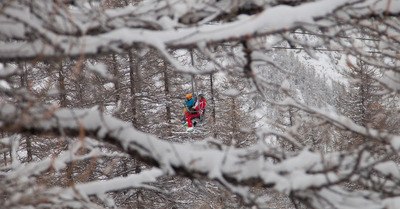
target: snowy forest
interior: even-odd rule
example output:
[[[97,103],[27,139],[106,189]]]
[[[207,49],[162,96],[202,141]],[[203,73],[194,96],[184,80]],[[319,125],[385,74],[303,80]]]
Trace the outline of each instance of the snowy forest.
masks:
[[[208,209],[231,208],[267,209],[399,209],[400,203],[400,1],[394,0],[39,0],[1,0],[0,9],[0,208],[17,209],[48,209],[141,208]],[[197,122],[193,132],[186,132],[184,103],[186,94],[203,95],[206,100],[205,116]]]

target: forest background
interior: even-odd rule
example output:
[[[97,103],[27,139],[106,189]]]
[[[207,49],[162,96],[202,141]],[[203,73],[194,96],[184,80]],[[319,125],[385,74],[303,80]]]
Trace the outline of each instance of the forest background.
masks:
[[[258,1],[183,1],[179,0],[159,1],[58,1],[21,1],[8,0],[0,2],[0,203],[2,208],[359,208],[400,208],[399,133],[399,98],[400,2],[387,0],[335,1],[288,0]],[[207,105],[205,120],[196,126],[194,133],[186,133],[180,122],[183,117],[183,101],[187,93],[206,95]],[[179,121],[171,124],[164,121]]]

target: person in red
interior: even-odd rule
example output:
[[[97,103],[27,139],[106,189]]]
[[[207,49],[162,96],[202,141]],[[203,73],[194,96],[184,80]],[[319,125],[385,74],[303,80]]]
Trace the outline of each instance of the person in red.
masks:
[[[201,117],[203,116],[206,105],[206,101],[203,95],[201,94],[199,94],[199,100],[194,108],[195,112],[192,112],[188,111],[184,114],[186,114],[186,118],[188,126],[187,132],[189,132],[193,131],[193,126],[192,119],[197,117]]]

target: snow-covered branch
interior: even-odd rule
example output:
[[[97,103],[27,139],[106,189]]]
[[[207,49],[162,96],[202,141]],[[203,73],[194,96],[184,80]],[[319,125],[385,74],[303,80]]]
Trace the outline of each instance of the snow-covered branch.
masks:
[[[110,207],[115,207],[114,201],[110,198],[107,198],[106,194],[111,192],[125,190],[132,188],[144,188],[157,191],[160,190],[148,184],[155,182],[157,178],[163,174],[159,169],[153,168],[154,169],[144,171],[139,174],[132,174],[126,177],[120,177],[107,180],[95,181],[88,183],[80,183],[67,188],[57,187],[52,187],[48,189],[37,187],[31,188],[21,193],[11,191],[17,188],[10,188],[11,197],[4,202],[2,206],[9,208],[21,206],[21,201],[26,205],[35,205],[38,207],[43,207],[46,205],[51,205],[51,207],[58,207],[62,208],[74,205],[75,208],[98,208],[98,206],[90,202],[90,196],[95,196],[105,204]],[[29,179],[23,182],[17,177],[9,179],[4,179],[10,181],[19,181],[19,185],[29,184]],[[34,195],[32,195],[32,190],[36,190]],[[1,181],[3,185],[7,182]],[[32,198],[32,196],[36,197],[38,198]],[[45,197],[46,201],[43,201]],[[25,200],[29,199],[29,201]]]
[[[330,203],[329,196],[331,192],[330,186],[337,185],[352,178],[362,178],[362,174],[368,170],[379,168],[379,162],[370,157],[369,153],[362,148],[358,151],[344,155],[340,153],[323,154],[305,149],[296,154],[283,156],[282,150],[263,143],[244,149],[236,149],[223,146],[216,148],[207,143],[188,143],[184,144],[168,142],[151,135],[135,130],[131,125],[95,110],[71,109],[50,109],[33,107],[23,110],[14,105],[8,104],[2,104],[0,115],[3,130],[25,133],[77,136],[83,133],[87,136],[116,145],[136,159],[140,159],[150,165],[158,167],[166,174],[173,175],[179,175],[194,178],[214,179],[242,195],[248,202],[255,201],[246,191],[237,188],[244,186],[253,186],[257,185],[267,188],[272,188],[282,193],[287,194],[291,193],[297,197],[310,198],[315,198],[326,195],[326,203],[317,203],[322,205]],[[367,203],[372,202],[360,194],[352,194]],[[392,172],[394,178],[399,180],[398,174]],[[24,118],[24,120],[13,120],[16,118]],[[278,160],[278,163],[273,163],[273,160]],[[387,154],[393,155],[393,152]]]
[[[186,48],[193,47],[200,43],[213,43],[228,40],[238,40],[250,36],[255,36],[280,32],[308,25],[317,24],[320,20],[326,24],[324,17],[331,15],[341,7],[348,15],[339,15],[342,21],[349,19],[351,15],[376,14],[397,14],[400,10],[397,2],[393,1],[388,8],[385,1],[367,1],[354,5],[354,8],[362,7],[362,9],[353,9],[352,1],[342,0],[333,2],[325,0],[303,4],[295,7],[281,6],[266,8],[258,14],[253,16],[245,15],[234,21],[220,24],[204,24],[193,26],[179,27],[174,18],[178,11],[183,14],[191,14],[193,7],[189,2],[178,9],[178,1],[174,6],[176,10],[166,11],[171,13],[151,14],[144,18],[138,16],[151,9],[148,4],[140,4],[136,7],[129,7],[124,10],[118,9],[112,9],[103,13],[95,13],[100,16],[95,18],[90,17],[91,13],[78,13],[74,10],[68,12],[68,7],[59,7],[52,1],[35,2],[34,11],[29,10],[29,5],[16,5],[17,2],[6,5],[0,14],[0,19],[8,23],[3,30],[2,36],[6,37],[10,40],[17,39],[22,39],[26,41],[3,41],[0,45],[0,61],[22,59],[20,60],[33,59],[39,56],[47,57],[66,56],[78,57],[83,54],[90,55],[115,52],[119,53],[139,43],[154,47],[164,53],[167,48]],[[60,13],[51,13],[57,21],[53,23],[45,22],[45,16],[49,14],[48,8],[57,7]],[[200,5],[200,11],[206,11],[208,2]],[[286,16],[277,22],[275,16]],[[218,15],[220,11],[209,11],[214,12]],[[165,21],[173,16],[173,20]],[[203,19],[201,16],[193,19]],[[157,6],[163,7],[160,2]],[[165,28],[160,28],[161,24]]]

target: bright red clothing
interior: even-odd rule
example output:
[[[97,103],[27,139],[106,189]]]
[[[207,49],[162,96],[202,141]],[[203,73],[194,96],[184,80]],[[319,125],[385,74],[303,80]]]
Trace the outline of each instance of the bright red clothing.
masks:
[[[187,122],[188,123],[188,127],[193,127],[192,119],[194,118],[203,116],[206,105],[206,101],[205,99],[201,99],[194,109],[196,110],[196,113],[191,113],[188,111],[185,113]]]

